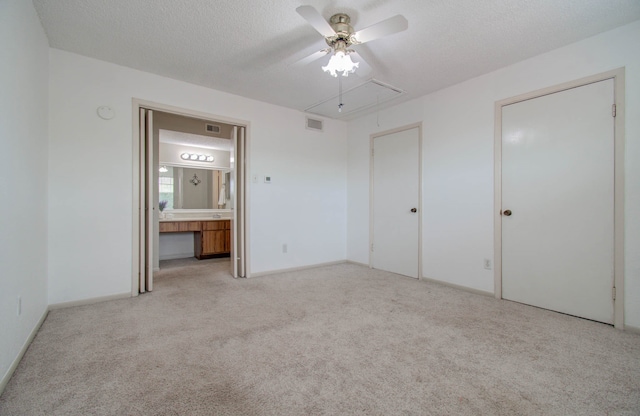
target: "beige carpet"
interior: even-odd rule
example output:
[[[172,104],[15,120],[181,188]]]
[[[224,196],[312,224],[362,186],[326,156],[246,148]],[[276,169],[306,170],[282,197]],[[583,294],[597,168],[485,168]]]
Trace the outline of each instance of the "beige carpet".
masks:
[[[348,264],[258,278],[234,280],[227,276],[228,261],[169,262],[158,275],[154,292],[135,298],[51,311],[0,400],[0,415],[375,415],[640,415],[640,336],[597,323]]]

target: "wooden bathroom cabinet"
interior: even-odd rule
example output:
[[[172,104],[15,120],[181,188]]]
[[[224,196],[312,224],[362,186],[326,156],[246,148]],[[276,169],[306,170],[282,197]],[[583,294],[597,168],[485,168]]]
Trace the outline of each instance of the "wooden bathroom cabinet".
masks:
[[[193,232],[194,236],[194,249],[195,257],[199,259],[210,257],[225,255],[230,253],[230,220],[210,220],[208,221],[164,221],[159,223],[159,232],[164,233],[187,232]]]
[[[219,254],[225,254],[230,252],[230,222],[229,220],[222,221],[202,221],[201,244],[200,250],[197,250],[196,254],[200,253],[200,256]],[[199,247],[196,241],[196,249]],[[195,234],[193,238],[197,238]],[[198,255],[195,256],[199,258]]]

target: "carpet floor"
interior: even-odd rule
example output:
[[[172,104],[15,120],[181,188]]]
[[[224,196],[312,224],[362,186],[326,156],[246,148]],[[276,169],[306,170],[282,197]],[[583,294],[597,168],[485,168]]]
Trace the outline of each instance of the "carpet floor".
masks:
[[[477,415],[640,415],[640,335],[619,331],[607,325],[350,264],[344,264],[250,279],[231,279],[228,274],[228,261],[167,261],[156,276],[154,292],[133,298],[54,310],[48,316],[0,398],[0,415]]]

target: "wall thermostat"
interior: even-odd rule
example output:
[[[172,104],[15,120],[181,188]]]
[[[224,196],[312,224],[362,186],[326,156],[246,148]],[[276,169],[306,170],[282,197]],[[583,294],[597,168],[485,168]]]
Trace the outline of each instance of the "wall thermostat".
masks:
[[[264,182],[267,183],[271,183],[271,177],[269,176],[265,176],[264,178]]]

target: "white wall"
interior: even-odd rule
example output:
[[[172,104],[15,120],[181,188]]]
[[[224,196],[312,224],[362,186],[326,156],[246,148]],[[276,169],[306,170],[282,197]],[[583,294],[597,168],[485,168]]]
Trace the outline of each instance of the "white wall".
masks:
[[[134,70],[55,49],[50,49],[50,196],[49,271],[50,279],[49,302],[54,303],[131,292],[132,236],[132,97],[224,117],[249,121],[250,168],[253,173],[273,176],[273,184],[251,183],[249,190],[251,217],[251,272],[260,272],[346,259],[346,123],[326,120],[324,134],[306,130],[303,113]],[[108,122],[96,116],[96,107],[109,104],[115,111],[116,117]],[[289,253],[282,254],[281,243],[289,244]]]
[[[368,263],[369,134],[416,122],[423,121],[423,273],[426,277],[493,293],[493,271],[483,270],[483,258],[493,258],[493,168],[494,104],[498,100],[625,66],[626,70],[626,183],[625,206],[626,212],[625,323],[640,328],[640,116],[640,21],[633,23],[448,88],[381,112],[378,127],[375,116],[366,116],[350,122],[348,128],[348,260]]]
[[[7,381],[8,371],[34,328],[47,309],[47,196],[48,48],[48,42],[31,2],[22,0],[0,1],[0,164],[4,173],[0,186],[0,335],[0,380]],[[22,297],[22,314],[17,316],[17,297]]]

